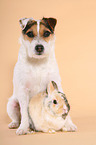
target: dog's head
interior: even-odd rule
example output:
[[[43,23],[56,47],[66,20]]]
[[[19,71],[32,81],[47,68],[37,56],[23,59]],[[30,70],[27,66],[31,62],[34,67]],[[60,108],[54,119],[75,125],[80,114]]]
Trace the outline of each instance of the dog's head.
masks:
[[[27,51],[28,57],[33,58],[31,57],[36,58],[43,58],[48,56],[50,52],[50,48],[51,50],[54,44],[54,29],[57,22],[58,21],[54,18],[44,18],[40,20],[35,20],[32,18],[24,18],[19,20],[21,28],[22,28],[22,33],[23,43],[27,49]]]

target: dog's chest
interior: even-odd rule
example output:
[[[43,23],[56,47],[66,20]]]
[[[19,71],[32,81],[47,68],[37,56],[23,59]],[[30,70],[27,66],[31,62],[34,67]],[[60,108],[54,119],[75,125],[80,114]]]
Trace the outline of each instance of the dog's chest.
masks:
[[[26,70],[28,71],[25,71],[25,75],[24,84],[25,89],[31,90],[30,91],[32,95],[32,96],[36,94],[45,90],[47,85],[50,80],[50,71],[46,66],[42,66],[40,67],[30,67]]]

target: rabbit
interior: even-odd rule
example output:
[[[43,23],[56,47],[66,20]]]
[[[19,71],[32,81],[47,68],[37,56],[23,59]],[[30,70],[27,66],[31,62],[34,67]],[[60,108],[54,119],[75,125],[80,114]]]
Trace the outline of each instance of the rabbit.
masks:
[[[75,131],[77,127],[73,124],[74,127],[70,129],[70,126],[67,127],[69,128],[65,128],[65,124],[66,124],[68,120],[71,120],[69,114],[70,106],[67,99],[64,94],[58,91],[58,88],[56,83],[52,81],[48,84],[46,91],[38,94],[32,98],[31,99],[29,103],[28,110],[29,115],[31,119],[33,125],[34,131],[38,131],[50,133],[53,133],[57,131]],[[72,122],[70,122],[70,123],[74,123]],[[69,121],[68,123],[69,125]]]

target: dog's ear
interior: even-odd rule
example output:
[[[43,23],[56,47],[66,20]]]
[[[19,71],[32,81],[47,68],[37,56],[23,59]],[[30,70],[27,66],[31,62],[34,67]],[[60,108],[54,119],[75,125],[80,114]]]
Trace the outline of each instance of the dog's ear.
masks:
[[[23,31],[26,26],[28,22],[33,20],[33,18],[21,18],[19,21],[20,25],[22,29]]]
[[[47,18],[43,17],[42,21],[43,19],[44,21],[51,31],[54,32],[54,29],[56,25],[57,21],[55,18]]]

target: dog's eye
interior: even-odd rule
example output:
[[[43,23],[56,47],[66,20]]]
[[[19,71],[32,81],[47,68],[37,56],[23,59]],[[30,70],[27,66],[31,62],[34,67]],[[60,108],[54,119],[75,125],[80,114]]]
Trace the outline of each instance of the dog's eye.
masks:
[[[33,38],[34,36],[33,32],[31,31],[30,30],[27,34],[28,37]]]
[[[53,103],[56,104],[57,104],[57,100],[53,100]]]
[[[50,34],[52,34],[48,31],[45,31],[43,35],[45,37],[49,37]]]

